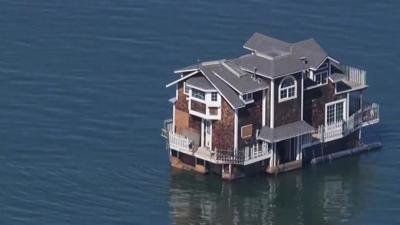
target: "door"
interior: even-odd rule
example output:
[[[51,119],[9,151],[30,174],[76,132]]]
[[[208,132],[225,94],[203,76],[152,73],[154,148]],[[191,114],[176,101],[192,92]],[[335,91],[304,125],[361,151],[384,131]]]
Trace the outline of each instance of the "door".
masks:
[[[212,125],[210,120],[204,120],[204,138],[205,142],[204,143],[205,147],[211,148],[211,144],[212,140],[211,139]]]

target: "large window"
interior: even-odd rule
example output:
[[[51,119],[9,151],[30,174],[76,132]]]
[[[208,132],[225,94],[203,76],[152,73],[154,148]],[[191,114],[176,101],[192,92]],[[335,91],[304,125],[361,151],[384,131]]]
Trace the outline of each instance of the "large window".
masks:
[[[297,93],[296,80],[292,77],[287,77],[282,80],[279,86],[279,102],[282,102],[288,100],[293,99],[297,97]]]
[[[338,123],[343,121],[345,117],[344,114],[344,105],[345,101],[344,100],[340,100],[340,101],[329,103],[326,106],[326,125],[331,125],[335,123]]]
[[[206,99],[205,98],[205,93],[202,91],[192,88],[192,97],[202,100]]]

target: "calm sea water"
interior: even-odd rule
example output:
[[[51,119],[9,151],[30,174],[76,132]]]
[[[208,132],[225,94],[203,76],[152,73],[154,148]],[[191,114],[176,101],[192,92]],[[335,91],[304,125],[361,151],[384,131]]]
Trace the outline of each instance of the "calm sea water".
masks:
[[[75,1],[51,0],[1,0],[0,5],[0,224],[260,224],[400,224],[400,108],[399,104],[400,66],[400,2],[395,0],[381,1],[266,1],[256,0],[239,3],[224,1],[85,0]],[[160,134],[163,119],[171,117],[171,108],[167,100],[175,91],[163,88],[166,83],[177,77],[172,74],[173,69],[201,60],[234,57],[246,52],[240,47],[255,30],[293,42],[314,36],[332,56],[348,64],[365,68],[368,72],[369,89],[367,99],[381,103],[381,124],[365,131],[366,141],[380,140],[385,144],[383,150],[275,177],[259,176],[230,183],[222,182],[218,177],[197,175],[171,170]]]

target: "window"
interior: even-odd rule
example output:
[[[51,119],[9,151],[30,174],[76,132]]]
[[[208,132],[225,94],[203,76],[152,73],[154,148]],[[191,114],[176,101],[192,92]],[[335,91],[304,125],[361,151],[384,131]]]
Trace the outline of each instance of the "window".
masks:
[[[323,72],[319,72],[315,74],[315,80],[318,86],[319,85],[325,84],[327,83],[328,71],[321,71]]]
[[[253,128],[252,124],[250,124],[248,125],[242,126],[241,129],[241,138],[243,139],[250,138],[252,135]]]
[[[345,117],[344,116],[344,105],[345,101],[344,100],[340,100],[339,102],[328,103],[326,106],[326,125],[331,125],[335,123],[338,123],[343,121]]]
[[[316,83],[316,85],[322,85],[327,83],[327,79],[329,75],[329,62],[327,61],[321,65],[315,73],[314,76],[314,80]]]
[[[192,97],[202,100],[206,99],[205,98],[205,93],[202,91],[195,89],[192,88]]]
[[[217,92],[212,92],[211,95],[211,101],[215,101],[214,102],[218,100],[218,97]]]
[[[245,94],[241,96],[243,101],[246,103],[250,103],[253,102],[253,93],[247,93],[249,94]]]
[[[292,77],[287,77],[282,80],[280,85],[279,86],[279,102],[282,102],[288,100],[293,99],[297,97],[297,93],[296,80]]]
[[[189,87],[187,87],[186,82],[183,83],[184,89],[183,87],[184,91],[184,94],[189,95]]]

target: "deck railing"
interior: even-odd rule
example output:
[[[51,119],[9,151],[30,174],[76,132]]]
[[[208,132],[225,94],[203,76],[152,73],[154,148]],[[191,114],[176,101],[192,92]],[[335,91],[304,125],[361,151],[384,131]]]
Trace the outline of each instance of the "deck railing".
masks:
[[[340,121],[332,123],[326,126],[320,126],[323,128],[319,130],[319,134],[318,136],[322,138],[321,141],[328,141],[336,139],[344,136],[349,134],[362,127],[374,124],[379,122],[379,105],[375,103],[365,105],[363,109],[356,112],[349,117],[347,121]]]
[[[362,116],[362,120],[363,126],[366,126],[380,122],[379,121],[379,105],[375,103],[371,103],[373,104],[366,105],[363,109]]]
[[[348,81],[362,85],[366,85],[367,84],[366,79],[366,71],[364,70],[349,66],[343,66],[342,68],[344,73],[347,77],[347,79]]]
[[[242,165],[248,162],[254,162],[260,159],[270,156],[270,150],[267,144],[256,144],[249,146],[242,149],[232,150],[225,150],[219,149],[214,151],[208,156],[208,160],[218,163],[231,164],[238,164]],[[173,132],[172,125],[172,120],[170,119],[164,121],[164,127],[162,130],[161,136],[165,137],[167,141],[166,145],[170,148],[183,153],[200,157],[197,152],[198,148],[194,145],[193,141],[186,137],[177,133]],[[204,158],[204,155],[201,156]]]
[[[193,145],[191,140],[186,137],[183,136],[175,133],[170,132],[169,135],[169,146],[170,148],[178,150],[187,154],[191,154],[193,151]]]
[[[256,161],[261,158],[269,156],[271,152],[270,151],[267,144],[258,144],[258,143],[241,149],[233,150],[217,150],[216,153],[216,160],[221,161],[232,164],[245,164],[248,162],[252,161]]]

